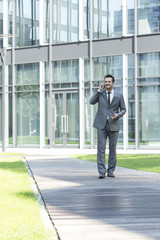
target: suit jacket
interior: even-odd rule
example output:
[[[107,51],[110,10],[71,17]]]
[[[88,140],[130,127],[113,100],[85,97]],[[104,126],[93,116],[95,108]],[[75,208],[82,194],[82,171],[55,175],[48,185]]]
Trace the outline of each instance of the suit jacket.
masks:
[[[106,89],[105,89],[100,92],[98,90],[90,99],[90,104],[94,105],[94,104],[98,103],[98,109],[94,120],[93,127],[97,128],[98,129],[104,129],[106,124],[107,118],[107,116],[112,117],[114,116],[114,113],[118,113],[119,118],[112,120],[110,117],[109,120],[109,126],[111,131],[118,131],[120,130],[120,126],[119,119],[120,118],[125,114],[126,110],[124,99],[122,94],[114,90],[114,95],[111,103],[109,107],[108,105],[107,98]]]

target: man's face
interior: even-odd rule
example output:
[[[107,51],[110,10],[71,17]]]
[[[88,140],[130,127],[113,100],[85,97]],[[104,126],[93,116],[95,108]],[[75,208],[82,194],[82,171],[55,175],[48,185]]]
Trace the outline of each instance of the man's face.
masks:
[[[104,79],[104,88],[105,86],[106,90],[111,91],[113,89],[113,85],[114,85],[113,81],[111,77],[108,77]]]

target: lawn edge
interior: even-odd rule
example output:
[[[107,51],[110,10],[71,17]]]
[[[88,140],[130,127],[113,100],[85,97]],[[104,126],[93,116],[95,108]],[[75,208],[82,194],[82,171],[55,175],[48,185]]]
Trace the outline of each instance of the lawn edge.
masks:
[[[44,200],[40,190],[33,173],[25,156],[23,156],[23,161],[25,165],[26,169],[31,180],[31,186],[37,200],[40,206],[41,215],[45,228],[50,231],[51,235],[52,235],[51,239],[53,238],[55,240],[60,240],[58,232],[54,223],[50,215]]]

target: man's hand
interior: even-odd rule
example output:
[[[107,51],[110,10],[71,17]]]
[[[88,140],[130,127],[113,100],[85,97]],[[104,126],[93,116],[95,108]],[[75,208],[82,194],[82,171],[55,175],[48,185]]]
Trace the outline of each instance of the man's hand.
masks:
[[[119,117],[117,113],[115,113],[113,117],[110,118],[113,120],[114,120],[118,118]]]
[[[104,88],[104,84],[103,83],[99,86],[98,91],[102,91]]]

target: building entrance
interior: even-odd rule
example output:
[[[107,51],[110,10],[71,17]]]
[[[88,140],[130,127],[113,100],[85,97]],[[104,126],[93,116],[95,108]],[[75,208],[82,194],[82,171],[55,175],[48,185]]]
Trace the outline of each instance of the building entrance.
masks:
[[[66,91],[68,92],[63,92],[53,93],[54,104],[53,105],[53,116],[54,136],[54,146],[62,146],[64,147],[73,146],[73,145],[78,147],[79,141],[79,100],[78,91],[69,91],[71,92]]]

